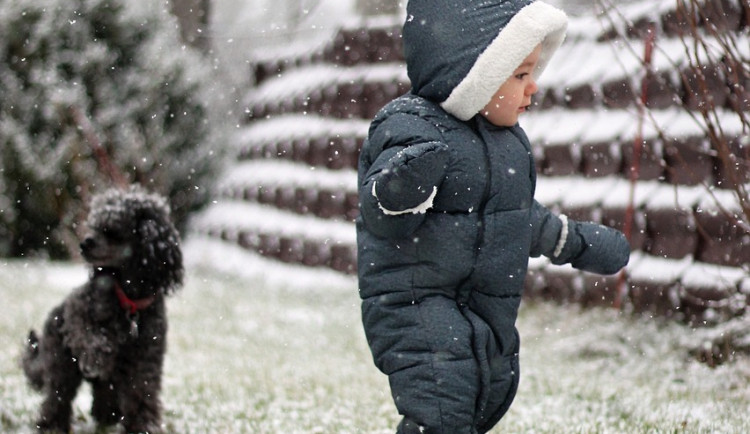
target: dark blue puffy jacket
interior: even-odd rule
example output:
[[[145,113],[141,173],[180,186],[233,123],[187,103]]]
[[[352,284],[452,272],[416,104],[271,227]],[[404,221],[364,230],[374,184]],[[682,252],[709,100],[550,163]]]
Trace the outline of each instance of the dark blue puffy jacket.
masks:
[[[529,256],[547,255],[556,263],[574,262],[579,268],[611,274],[626,264],[630,249],[622,234],[602,226],[568,221],[567,237],[558,256],[553,255],[560,244],[563,221],[533,199],[535,184],[534,163],[528,141],[521,127],[495,127],[479,116],[465,123],[446,113],[437,105],[417,96],[407,95],[386,106],[372,124],[369,136],[361,155],[359,175],[361,216],[357,223],[359,280],[364,328],[377,366],[389,376],[398,409],[423,424],[441,414],[444,432],[463,432],[473,426],[491,428],[509,407],[518,383],[518,339],[515,324]],[[447,149],[448,158],[438,167],[430,168],[441,177],[430,210],[386,215],[372,188],[395,155],[412,145],[438,143]],[[443,395],[449,404],[440,402]]]

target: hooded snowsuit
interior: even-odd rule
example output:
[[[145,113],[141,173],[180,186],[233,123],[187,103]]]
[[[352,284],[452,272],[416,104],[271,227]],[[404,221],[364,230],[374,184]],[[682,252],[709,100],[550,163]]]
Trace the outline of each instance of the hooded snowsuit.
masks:
[[[529,53],[541,43],[542,51],[535,75],[539,74],[564,37],[566,15],[549,5],[529,0],[409,0],[403,40],[412,91],[388,104],[374,118],[359,160],[360,217],[357,222],[359,282],[364,329],[377,367],[388,375],[395,404],[404,418],[398,431],[454,434],[486,432],[499,421],[515,397],[519,376],[518,356],[519,340],[515,325],[529,256],[546,255],[556,264],[571,263],[576,268],[612,275],[627,263],[630,248],[622,233],[599,225],[574,221],[554,214],[533,199],[536,176],[530,143],[520,126],[498,127],[477,114]]]

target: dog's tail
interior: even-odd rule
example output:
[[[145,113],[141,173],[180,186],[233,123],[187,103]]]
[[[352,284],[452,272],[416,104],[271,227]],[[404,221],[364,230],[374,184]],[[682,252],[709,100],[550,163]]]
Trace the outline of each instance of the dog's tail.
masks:
[[[39,338],[34,330],[30,330],[29,334],[26,341],[26,348],[22,356],[22,366],[30,386],[36,390],[41,390],[43,386],[43,370],[40,354],[40,350],[39,346],[40,342]]]

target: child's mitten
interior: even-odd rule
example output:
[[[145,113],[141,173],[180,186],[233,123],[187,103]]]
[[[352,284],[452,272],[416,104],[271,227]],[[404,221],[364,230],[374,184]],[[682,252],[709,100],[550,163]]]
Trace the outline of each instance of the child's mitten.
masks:
[[[380,208],[387,214],[423,213],[432,206],[432,200],[435,196],[439,185],[442,181],[445,173],[445,167],[450,154],[447,145],[437,142],[428,142],[410,146],[398,152],[387,162],[385,167],[373,185],[373,192],[379,203]]]
[[[554,258],[552,263],[559,263],[570,262],[573,267],[590,272],[607,275],[616,273],[628,263],[630,252],[630,246],[624,234],[618,230],[598,224],[568,220],[568,233],[561,253]]]

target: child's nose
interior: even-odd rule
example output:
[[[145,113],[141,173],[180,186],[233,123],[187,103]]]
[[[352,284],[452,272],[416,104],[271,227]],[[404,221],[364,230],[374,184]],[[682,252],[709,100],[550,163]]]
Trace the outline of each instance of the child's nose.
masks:
[[[526,91],[527,95],[532,95],[538,92],[538,87],[536,81],[532,78],[531,78],[527,86]]]

